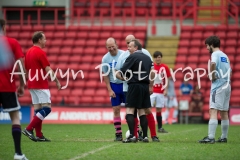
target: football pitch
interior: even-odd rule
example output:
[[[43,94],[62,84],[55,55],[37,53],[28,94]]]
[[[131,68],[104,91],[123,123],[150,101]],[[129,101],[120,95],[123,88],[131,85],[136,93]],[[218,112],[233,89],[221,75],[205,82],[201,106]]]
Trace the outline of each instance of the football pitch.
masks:
[[[164,128],[170,133],[158,133],[161,142],[156,142],[144,143],[140,142],[127,144],[120,142],[114,142],[114,128],[112,124],[94,125],[81,124],[71,125],[73,124],[58,125],[54,124],[50,125],[45,124],[43,127],[43,132],[45,136],[51,140],[51,142],[34,142],[27,138],[26,136],[22,135],[22,150],[28,159],[33,160],[75,160],[79,159],[96,160],[135,160],[161,159],[172,160],[187,159],[191,160],[195,159],[214,160],[235,160],[240,159],[239,153],[240,145],[240,131],[239,126],[230,126],[229,130],[228,143],[222,144],[217,143],[213,144],[200,144],[196,141],[207,135],[207,124],[200,124],[182,125],[178,124],[170,125],[164,125]],[[12,160],[14,155],[13,142],[11,132],[11,125],[6,125],[0,124],[0,160]],[[219,124],[216,133],[216,139],[221,135],[221,127]],[[127,125],[123,125],[122,129],[124,133],[127,131]],[[25,128],[26,125],[22,125],[22,129]]]

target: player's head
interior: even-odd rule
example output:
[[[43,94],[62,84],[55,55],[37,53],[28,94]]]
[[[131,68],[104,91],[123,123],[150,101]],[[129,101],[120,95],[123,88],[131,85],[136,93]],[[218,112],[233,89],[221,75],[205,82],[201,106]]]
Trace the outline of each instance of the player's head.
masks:
[[[0,27],[3,33],[5,34],[6,32],[6,21],[4,19],[0,19]]]
[[[155,51],[153,55],[154,61],[156,64],[161,64],[161,61],[163,56],[161,52],[159,51]]]
[[[210,53],[213,53],[214,49],[219,49],[220,47],[220,41],[219,37],[215,36],[211,36],[209,37],[205,40],[205,44],[207,47],[207,51],[208,49]]]
[[[142,46],[140,42],[138,41],[140,40],[135,39],[131,41],[130,42],[128,46],[128,49],[131,54],[138,50],[142,50]]]
[[[127,46],[128,48],[129,43],[136,38],[132,35],[128,35],[125,39]]]
[[[111,37],[107,39],[106,43],[106,47],[112,56],[113,55],[117,55],[118,49],[118,47],[115,39]]]
[[[46,38],[43,32],[42,31],[38,31],[34,33],[32,37],[32,41],[34,45],[36,45],[42,48],[44,48],[46,43]]]

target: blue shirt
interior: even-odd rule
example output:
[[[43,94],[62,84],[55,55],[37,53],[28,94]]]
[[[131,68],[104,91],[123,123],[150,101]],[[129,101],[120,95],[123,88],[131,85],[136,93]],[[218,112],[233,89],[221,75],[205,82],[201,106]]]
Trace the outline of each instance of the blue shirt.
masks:
[[[181,84],[180,89],[183,95],[189,95],[190,93],[193,89],[192,85],[190,84],[183,84],[185,83]]]
[[[123,53],[125,52],[123,50],[119,50],[118,48],[118,52],[117,55],[113,56],[109,53],[109,52],[104,55],[102,59],[102,64],[108,64],[108,65],[104,65],[102,68],[103,73],[107,73],[109,71],[108,75],[110,80],[110,82],[115,83],[122,83],[122,81],[116,78],[114,74],[113,76],[112,68],[114,67],[115,69],[119,56]],[[109,65],[109,67],[107,66]]]
[[[228,56],[226,54],[219,50],[212,53],[211,58],[211,62],[215,62],[216,64],[216,69],[217,73],[215,73],[215,74],[217,78],[216,80],[212,82],[211,88],[211,92],[213,92],[219,88],[222,87],[224,87],[224,83],[225,85],[227,81],[228,82],[230,83],[230,74],[232,70],[231,69],[230,62]]]

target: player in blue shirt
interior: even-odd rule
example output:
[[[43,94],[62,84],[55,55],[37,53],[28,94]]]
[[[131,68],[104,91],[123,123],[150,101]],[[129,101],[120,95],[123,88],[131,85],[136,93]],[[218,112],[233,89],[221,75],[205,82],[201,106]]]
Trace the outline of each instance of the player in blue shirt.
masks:
[[[211,86],[210,103],[209,101],[210,109],[210,118],[208,126],[208,136],[207,136],[201,140],[199,140],[199,143],[211,143],[211,144],[215,143],[215,135],[216,129],[218,125],[217,113],[220,112],[221,118],[221,127],[222,133],[221,137],[216,141],[222,143],[220,142],[226,143],[227,141],[228,132],[229,126],[229,119],[228,114],[230,97],[231,93],[231,87],[230,82],[231,72],[232,72],[228,56],[219,49],[220,47],[220,39],[216,36],[211,36],[206,39],[205,43],[211,55],[210,72],[209,77],[212,82]]]
[[[116,135],[115,141],[122,141],[122,140],[121,119],[120,114],[121,103],[125,103],[125,97],[123,91],[123,82],[115,77],[114,76],[112,70],[113,66],[115,68],[116,65],[119,57],[124,51],[123,50],[119,50],[115,40],[114,38],[108,38],[106,42],[106,48],[107,48],[109,52],[104,55],[102,59],[102,64],[109,64],[103,66],[102,69],[103,73],[107,76],[103,76],[104,81],[106,84],[108,91],[110,98],[111,96],[111,101],[113,109],[114,116],[113,120],[115,129],[116,130],[115,137]]]

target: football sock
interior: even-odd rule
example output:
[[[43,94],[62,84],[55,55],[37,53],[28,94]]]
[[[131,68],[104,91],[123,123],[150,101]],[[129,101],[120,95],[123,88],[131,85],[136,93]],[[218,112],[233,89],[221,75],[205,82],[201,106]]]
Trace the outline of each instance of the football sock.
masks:
[[[138,137],[138,131],[139,127],[138,122],[138,118],[134,118],[135,123],[134,128],[134,135],[137,139]]]
[[[14,142],[15,149],[15,153],[19,154],[17,155],[22,155],[21,148],[21,126],[19,125],[14,124],[16,125],[14,125],[13,123],[12,128],[12,135]]]
[[[35,115],[33,119],[27,127],[26,129],[29,131],[31,131],[35,128],[37,128],[35,127],[39,124],[37,123],[41,123],[42,120],[36,116]]]
[[[116,131],[116,134],[122,134],[121,125],[121,118],[119,117],[114,117],[113,122],[114,122],[114,126]]]
[[[214,139],[215,138],[215,134],[218,123],[218,120],[216,119],[211,119],[209,120],[208,129],[208,136],[210,139]]]
[[[127,114],[126,116],[126,120],[129,128],[130,134],[130,135],[134,136],[134,126],[135,124],[134,119],[134,115],[132,114]]]
[[[221,123],[221,127],[222,133],[221,138],[224,139],[222,138],[227,138],[228,134],[229,124],[229,120],[222,120]]]
[[[158,129],[162,128],[162,116],[161,112],[157,112],[156,114],[158,126]]]
[[[152,113],[151,113],[147,115],[146,116],[148,122],[148,126],[150,130],[151,137],[157,136],[156,135],[156,130],[155,125],[155,121]]]
[[[176,119],[178,115],[178,109],[174,109],[173,118]]]
[[[143,133],[143,138],[148,137],[147,135],[148,129],[148,121],[146,117],[146,115],[143,115],[138,118],[140,118],[140,122]]]

